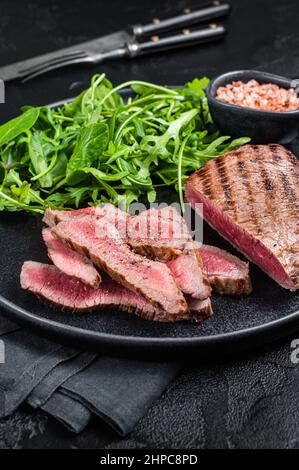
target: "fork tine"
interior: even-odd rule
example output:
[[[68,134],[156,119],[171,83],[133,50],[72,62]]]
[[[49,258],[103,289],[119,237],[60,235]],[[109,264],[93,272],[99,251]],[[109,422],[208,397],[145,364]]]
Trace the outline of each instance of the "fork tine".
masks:
[[[22,83],[24,83],[36,77],[56,69],[78,63],[93,63],[94,59],[91,57],[86,55],[85,57],[66,60],[62,62],[55,63],[46,67],[36,67],[37,70],[33,73],[30,73],[27,75],[22,79]]]
[[[40,69],[47,68],[52,65],[54,65],[58,63],[62,63],[62,64],[66,61],[79,58],[84,58],[88,56],[87,52],[81,51],[77,51],[79,52],[70,53],[60,57],[54,58],[34,66],[27,68],[21,70],[21,73],[28,74],[32,74],[40,70]]]

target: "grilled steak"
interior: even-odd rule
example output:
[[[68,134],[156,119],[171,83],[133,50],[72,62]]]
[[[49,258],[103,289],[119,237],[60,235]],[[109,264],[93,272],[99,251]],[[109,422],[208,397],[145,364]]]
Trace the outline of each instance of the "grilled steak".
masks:
[[[202,322],[203,321],[211,317],[213,313],[212,309],[211,300],[212,299],[208,298],[204,300],[195,299],[189,296],[186,296],[187,301],[189,310],[191,315],[195,316],[195,318],[200,318]]]
[[[79,252],[85,254],[92,260],[94,264],[108,273],[112,278],[131,290],[144,296],[155,305],[166,311],[170,314],[179,315],[187,311],[187,304],[182,294],[179,290],[169,269],[165,264],[149,260],[139,255],[132,252],[122,238],[114,225],[109,222],[105,217],[98,219],[92,216],[85,216],[72,218],[64,222],[61,222],[52,229],[55,234],[74,249]]]
[[[151,319],[159,315],[160,311],[149,302],[141,296],[130,291],[106,276],[100,287],[96,289],[90,288],[76,279],[61,272],[54,266],[29,261],[23,264],[21,275],[21,285],[23,289],[29,290],[37,295],[42,297],[50,303],[59,306],[76,311],[89,311],[96,309],[115,307],[127,311],[141,314]]]
[[[194,250],[186,254],[179,255],[176,259],[167,262],[167,265],[171,271],[176,281],[178,286],[184,293],[189,295],[194,298],[203,300],[207,298],[211,295],[211,287],[205,271],[202,270],[198,256],[200,253]]]
[[[176,210],[170,206],[160,209],[153,209],[143,212],[138,216],[131,218],[128,224],[128,236],[129,242],[133,249],[141,254],[166,261],[181,291],[197,299],[203,300],[207,298],[211,295],[211,289],[209,281],[203,269],[200,253],[196,250],[191,236],[184,220]]]
[[[89,207],[72,211],[62,211],[50,209],[46,210],[44,215],[43,222],[49,226],[49,227],[53,227],[62,221],[66,221],[72,218],[76,217],[80,217],[88,215],[92,215],[98,218],[104,217],[109,220],[109,222],[115,225],[124,240],[127,236],[127,226],[130,216],[126,213],[120,210],[111,204],[107,203],[96,207]]]
[[[283,287],[293,291],[299,288],[299,231],[298,227],[299,213],[299,168],[297,159],[293,154],[280,145],[247,145],[210,161],[190,177],[186,186],[186,198],[196,210],[196,203],[202,203],[204,210],[204,219],[250,259],[258,265],[270,276]]]
[[[51,209],[47,209],[44,216],[44,221],[48,226],[53,227],[62,221],[66,221],[70,218],[88,215],[93,215],[99,218],[104,217],[109,219],[110,223],[114,224],[122,236],[136,253],[155,259],[166,260],[172,259],[181,253],[190,239],[190,236],[182,218],[175,209],[169,207],[162,209],[152,209],[141,213],[140,215],[133,217],[129,215],[110,204],[107,204],[96,207],[90,207],[73,211],[56,211]]]
[[[70,276],[72,276],[80,280],[91,287],[98,287],[101,282],[101,276],[93,265],[89,258],[73,250],[66,245],[59,239],[53,235],[51,229],[49,228],[43,230],[42,235],[48,251],[48,255],[51,260],[61,271]]]
[[[113,206],[109,204],[102,206],[83,209],[71,212],[65,211],[55,211],[48,209],[45,214],[44,221],[50,226],[54,226],[61,221],[66,221],[72,218],[81,216],[85,214],[94,215],[99,218],[104,217],[108,218],[110,222],[115,224],[118,229],[121,227],[120,233],[135,252],[155,259],[164,261],[173,259],[184,252],[187,258],[182,257],[167,265],[178,282],[178,286],[184,293],[192,295],[194,298],[205,299],[211,295],[211,290],[209,282],[202,268],[202,262],[200,258],[200,254],[195,250],[191,236],[184,220],[176,210],[169,206],[162,209],[153,209],[142,212],[139,216],[131,217]]]
[[[224,250],[213,246],[203,245],[199,250],[203,262],[204,268],[207,273],[211,285],[214,292],[221,294],[238,296],[245,295],[249,295],[252,291],[251,283],[249,275],[249,268],[248,264]]]
[[[160,209],[151,209],[143,212],[139,215],[134,217],[129,217],[127,234],[128,242],[133,249],[140,254],[151,258],[168,261],[175,258],[184,251],[191,239],[189,232],[184,220],[176,210],[170,206]]]
[[[46,210],[43,218],[43,222],[50,227],[53,227],[59,223],[63,221],[65,221],[76,216],[95,215],[97,208],[95,207],[89,207],[81,209],[80,209],[73,211],[62,211],[50,209],[50,208]]]
[[[63,273],[54,266],[29,261],[23,264],[21,275],[21,284],[22,288],[31,292],[42,298],[50,304],[74,311],[83,312],[108,308],[114,308],[137,314],[146,319],[164,322],[170,322],[188,320],[200,322],[207,316],[207,306],[202,304],[202,310],[198,309],[191,312],[183,312],[182,315],[172,315],[154,306],[142,296],[131,291],[112,280],[107,276],[104,277],[100,287],[95,289],[87,286],[78,280]]]

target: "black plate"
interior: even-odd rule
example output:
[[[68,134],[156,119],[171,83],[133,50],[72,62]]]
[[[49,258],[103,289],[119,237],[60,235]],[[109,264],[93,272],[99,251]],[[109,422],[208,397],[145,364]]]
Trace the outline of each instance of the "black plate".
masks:
[[[174,358],[188,356],[193,359],[202,359],[213,356],[223,356],[230,353],[256,347],[275,340],[299,330],[299,294],[289,292],[280,287],[257,268],[251,264],[251,275],[253,283],[253,294],[247,298],[242,299],[213,295],[214,316],[200,326],[188,323],[164,324],[147,321],[131,315],[117,311],[103,311],[87,314],[73,314],[53,309],[44,305],[33,295],[21,290],[19,280],[20,271],[23,262],[30,259],[35,261],[48,262],[45,249],[41,238],[42,218],[21,213],[0,213],[0,238],[1,242],[0,259],[1,272],[0,281],[0,304],[11,318],[25,325],[38,330],[54,339],[65,340],[75,346],[99,350],[108,354],[136,355],[136,351],[144,356]],[[204,225],[204,241],[234,252],[231,246],[209,227]],[[166,199],[171,202],[169,192]],[[162,201],[164,194],[159,194]]]
[[[4,307],[11,317],[19,322],[38,328],[56,338],[65,338],[70,340],[73,345],[94,348],[111,353],[133,353],[140,352],[160,355],[166,353],[173,355],[196,352],[201,355],[223,355],[229,352],[245,349],[271,341],[299,329],[298,294],[291,293],[281,288],[254,266],[250,267],[253,284],[253,294],[245,299],[240,299],[213,295],[214,316],[201,326],[187,323],[165,324],[150,322],[128,314],[116,311],[102,311],[98,313],[82,314],[74,314],[58,311],[44,305],[32,295],[21,290],[19,283],[19,276],[22,264],[26,259],[47,262],[47,258],[41,237],[42,222],[40,217],[23,214],[1,214],[0,227],[1,250],[0,257],[1,274],[0,285],[1,290],[0,305]],[[225,248],[233,252],[232,248],[206,225],[204,232],[206,242]]]

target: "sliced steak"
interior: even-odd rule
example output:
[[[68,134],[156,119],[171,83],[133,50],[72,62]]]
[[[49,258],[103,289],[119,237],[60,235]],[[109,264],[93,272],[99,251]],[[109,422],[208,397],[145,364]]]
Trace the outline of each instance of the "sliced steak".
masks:
[[[151,209],[143,212],[139,215],[134,217],[130,217],[128,224],[128,233],[127,231],[128,242],[133,249],[140,254],[151,258],[168,261],[175,258],[185,250],[192,239],[184,220],[178,212],[171,205],[161,209]]]
[[[206,275],[200,266],[197,252],[194,250],[186,254],[179,255],[176,259],[167,262],[167,265],[171,271],[176,281],[179,288],[186,294],[198,299],[204,300],[211,295],[211,287]]]
[[[109,220],[109,222],[115,225],[122,237],[122,238],[127,239],[127,225],[130,217],[127,213],[120,210],[108,202],[107,204],[100,205],[95,207],[89,207],[72,211],[62,211],[50,209],[46,210],[44,215],[43,222],[49,226],[49,227],[53,227],[62,221],[66,221],[72,218],[76,217],[80,217],[88,215],[94,216],[98,218],[104,217]]]
[[[80,280],[87,285],[94,288],[99,286],[101,282],[101,276],[93,265],[89,258],[71,249],[55,236],[53,234],[51,229],[47,227],[42,233],[44,241],[47,247],[48,255],[51,260],[61,271],[70,276],[72,276]]]
[[[190,314],[196,318],[200,315],[201,321],[203,321],[211,317],[213,313],[211,301],[210,297],[204,300],[195,299],[189,296],[185,296],[187,301]]]
[[[132,252],[128,246],[121,237],[115,226],[108,221],[105,217],[98,219],[92,216],[85,216],[72,218],[64,222],[61,222],[52,229],[55,234],[75,250],[86,255],[92,260],[94,264],[108,273],[112,278],[131,290],[144,296],[155,305],[158,306],[170,314],[179,315],[187,311],[187,304],[182,294],[179,290],[169,269],[165,264],[149,260],[137,254]]]
[[[95,213],[97,209],[96,207],[89,207],[85,208],[72,211],[56,210],[49,208],[45,211],[43,219],[43,222],[50,227],[53,227],[59,223],[67,220],[74,217],[88,215],[95,215]]]
[[[290,152],[280,145],[247,145],[236,150],[225,154],[210,161],[192,175],[186,183],[186,199],[196,208],[197,203],[203,203],[203,214],[208,223],[212,226],[284,288],[294,291],[299,288],[299,166],[296,157]]]
[[[133,249],[141,254],[166,261],[181,291],[197,299],[203,300],[207,298],[211,295],[211,289],[209,281],[203,269],[202,261],[199,253],[195,248],[195,246],[185,221],[174,207],[168,206],[162,209],[153,209],[143,212],[138,216],[130,219],[128,226],[128,234],[129,242]]]
[[[240,259],[224,250],[213,246],[203,245],[199,250],[203,263],[213,290],[215,292],[220,294],[238,296],[248,295],[252,292],[252,288],[249,273],[249,264],[240,260]]]
[[[78,280],[63,273],[54,266],[29,261],[23,264],[21,275],[21,285],[23,289],[30,291],[50,304],[77,312],[85,312],[96,310],[112,308],[134,313],[146,319],[164,322],[170,322],[188,320],[200,322],[206,317],[207,306],[202,305],[202,311],[198,310],[191,312],[185,311],[181,316],[177,315],[172,315],[154,306],[142,296],[131,291],[105,276],[99,288],[95,289],[87,286]]]
[[[202,268],[202,262],[199,254],[195,249],[192,238],[185,222],[176,209],[170,206],[160,209],[153,209],[143,212],[138,216],[132,217],[123,212],[109,204],[106,205],[83,209],[71,212],[69,211],[55,211],[48,209],[45,214],[44,220],[49,226],[53,226],[62,221],[66,221],[72,218],[90,214],[100,218],[105,217],[119,229],[122,236],[136,253],[158,260],[168,261],[175,258],[183,253],[187,255],[186,259],[183,258],[168,265],[178,283],[178,286],[184,293],[189,294],[196,298],[205,299],[211,295],[211,288],[207,277]]]
[[[57,211],[50,209],[46,210],[43,221],[49,226],[53,227],[62,221],[66,221],[70,218],[88,215],[93,215],[98,218],[104,217],[109,219],[110,223],[114,224],[122,236],[136,253],[155,259],[164,260],[174,259],[183,250],[190,239],[190,236],[187,228],[178,212],[169,206],[163,209],[154,209],[143,211],[140,215],[133,217],[110,204],[105,204],[97,207],[90,207],[72,211]]]
[[[160,314],[160,310],[156,308],[144,298],[120,285],[106,276],[100,287],[96,289],[90,288],[76,279],[65,274],[60,271],[54,266],[29,261],[23,264],[21,275],[21,285],[23,289],[28,290],[43,298],[53,305],[59,306],[76,311],[90,311],[96,309],[115,307],[130,312],[137,313],[150,319],[153,319]]]

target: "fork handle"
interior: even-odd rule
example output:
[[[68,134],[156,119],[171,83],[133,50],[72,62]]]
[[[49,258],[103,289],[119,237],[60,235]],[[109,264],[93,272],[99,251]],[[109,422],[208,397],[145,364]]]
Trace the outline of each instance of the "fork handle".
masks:
[[[197,9],[185,8],[182,13],[176,16],[165,19],[156,18],[152,20],[152,23],[145,25],[135,25],[130,27],[130,32],[137,38],[144,36],[148,36],[162,33],[163,32],[175,29],[179,29],[186,26],[191,26],[195,24],[207,21],[224,16],[230,13],[231,7],[230,3],[222,3],[216,0],[207,6]]]
[[[142,55],[162,51],[173,49],[185,46],[208,42],[223,38],[226,33],[225,27],[221,25],[215,25],[213,24],[206,28],[195,30],[184,30],[179,34],[165,37],[153,36],[151,40],[141,43],[137,42],[132,42],[127,44],[128,55],[132,58]]]

